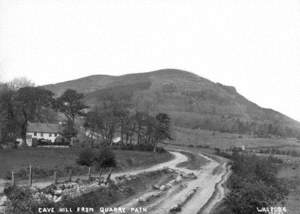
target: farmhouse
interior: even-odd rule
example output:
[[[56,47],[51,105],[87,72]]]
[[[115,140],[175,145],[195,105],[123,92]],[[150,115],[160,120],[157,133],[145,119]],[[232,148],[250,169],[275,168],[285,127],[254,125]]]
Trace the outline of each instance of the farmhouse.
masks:
[[[26,137],[26,142],[28,146],[32,146],[32,140],[34,139],[38,139],[36,140],[42,139],[47,140],[53,143],[54,143],[56,138],[60,135],[60,128],[59,124],[41,123],[29,123],[28,125]]]

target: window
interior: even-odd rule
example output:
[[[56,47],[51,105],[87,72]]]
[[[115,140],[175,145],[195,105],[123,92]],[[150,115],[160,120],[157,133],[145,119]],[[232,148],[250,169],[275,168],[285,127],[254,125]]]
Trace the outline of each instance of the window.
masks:
[[[49,133],[49,137],[52,137],[52,135],[53,134]]]
[[[55,133],[54,136],[57,137],[57,133]]]
[[[45,136],[44,135],[44,133],[41,133],[41,137]]]
[[[37,136],[37,132],[34,132],[34,136]]]

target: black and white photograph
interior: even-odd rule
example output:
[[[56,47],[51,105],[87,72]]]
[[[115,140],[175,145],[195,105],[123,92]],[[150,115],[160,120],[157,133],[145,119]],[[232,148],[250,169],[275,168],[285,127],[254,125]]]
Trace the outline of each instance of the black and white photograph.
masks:
[[[0,0],[0,214],[232,214],[300,214],[300,0],[294,0],[56,0]]]

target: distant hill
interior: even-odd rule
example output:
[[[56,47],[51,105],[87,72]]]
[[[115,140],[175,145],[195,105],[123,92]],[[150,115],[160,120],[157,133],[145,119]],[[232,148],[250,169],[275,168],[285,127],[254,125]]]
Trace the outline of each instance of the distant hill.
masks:
[[[170,114],[175,124],[175,125],[190,128],[198,128],[228,132],[243,133],[260,135],[270,135],[297,136],[300,129],[300,123],[278,112],[271,109],[265,109],[248,100],[237,92],[234,87],[216,83],[192,73],[186,71],[174,69],[164,69],[151,72],[124,75],[120,76],[96,75],[70,81],[44,86],[48,89],[52,91],[57,95],[62,94],[67,88],[74,89],[85,94],[85,102],[92,106],[102,101],[100,96],[109,91],[121,92],[127,92],[130,96],[130,102],[132,102],[137,110],[156,112],[166,112]]]

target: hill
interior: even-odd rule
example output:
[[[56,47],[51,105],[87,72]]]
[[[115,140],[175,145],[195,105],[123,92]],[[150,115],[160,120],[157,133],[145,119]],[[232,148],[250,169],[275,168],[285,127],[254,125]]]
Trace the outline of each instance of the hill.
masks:
[[[297,136],[300,129],[300,124],[296,121],[278,112],[271,109],[265,109],[248,100],[237,92],[234,87],[216,83],[192,73],[186,71],[174,69],[164,69],[145,73],[129,74],[120,76],[98,75],[91,76],[75,80],[44,86],[59,96],[65,90],[69,88],[74,89],[85,94],[85,102],[89,105],[93,106],[98,104],[101,100],[102,95],[112,91],[116,93],[122,93],[126,92],[131,102],[136,110],[154,112],[166,112],[170,114],[176,126],[196,129],[197,128],[227,132],[253,134],[261,136],[266,135]]]

